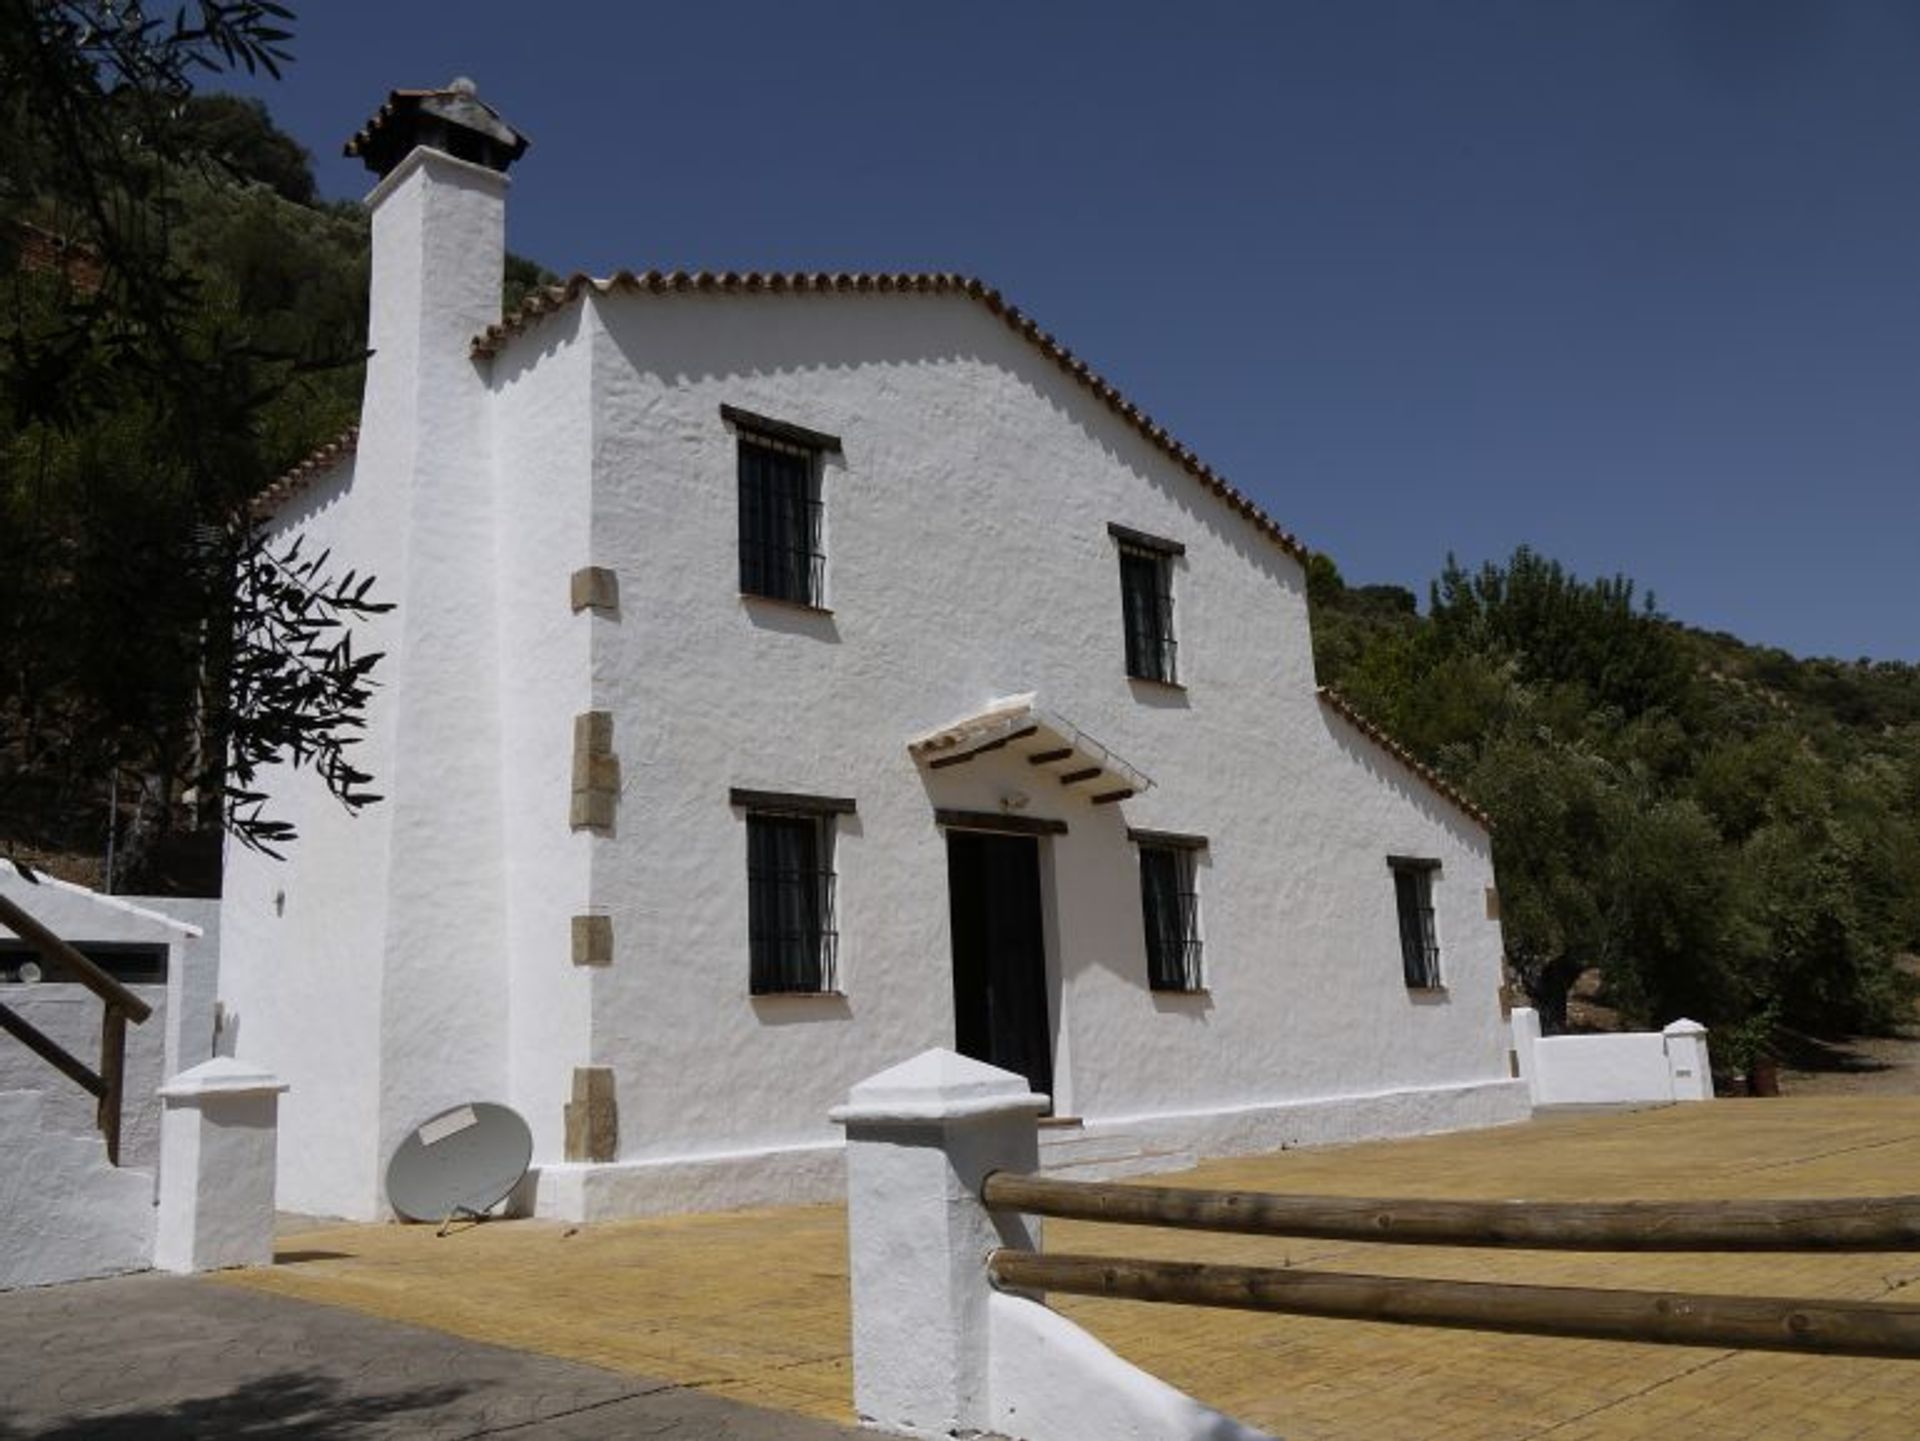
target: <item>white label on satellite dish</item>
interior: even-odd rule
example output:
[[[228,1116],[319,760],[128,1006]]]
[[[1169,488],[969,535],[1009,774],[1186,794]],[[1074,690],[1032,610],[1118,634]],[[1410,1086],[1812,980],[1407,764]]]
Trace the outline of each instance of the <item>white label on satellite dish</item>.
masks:
[[[417,1133],[422,1146],[429,1146],[476,1125],[478,1119],[471,1107],[463,1107],[434,1119],[420,1128]]]

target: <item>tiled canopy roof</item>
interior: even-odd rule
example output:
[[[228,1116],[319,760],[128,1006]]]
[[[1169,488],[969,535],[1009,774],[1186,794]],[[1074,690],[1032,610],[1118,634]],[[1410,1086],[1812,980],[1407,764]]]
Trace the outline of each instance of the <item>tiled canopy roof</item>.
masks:
[[[473,355],[491,358],[510,340],[590,291],[602,294],[909,294],[960,295],[981,303],[1006,324],[1286,552],[1304,563],[1309,549],[1089,366],[991,287],[976,278],[947,273],[701,272],[622,271],[604,280],[576,273],[564,282],[529,295],[515,311],[474,339]]]
[[[1356,729],[1403,764],[1422,782],[1486,829],[1494,828],[1491,817],[1405,747],[1353,707],[1349,701],[1332,687],[1322,686],[1317,689],[1321,700]]]

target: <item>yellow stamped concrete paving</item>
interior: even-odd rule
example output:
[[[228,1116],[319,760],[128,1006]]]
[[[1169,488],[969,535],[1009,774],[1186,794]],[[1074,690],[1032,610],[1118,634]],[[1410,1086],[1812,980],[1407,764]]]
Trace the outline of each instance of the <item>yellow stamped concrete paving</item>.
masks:
[[[1920,1362],[1799,1356],[1487,1334],[1060,1297],[1056,1304],[1124,1356],[1212,1405],[1291,1440],[1618,1441],[1643,1437],[1910,1441],[1920,1434]],[[844,1211],[811,1207],[580,1226],[534,1221],[483,1224],[438,1240],[429,1227],[351,1226],[304,1233],[284,1242],[280,1266],[230,1275],[233,1283],[346,1306],[487,1341],[700,1387],[731,1398],[845,1422],[851,1416]],[[1167,1182],[1334,1194],[1555,1199],[1837,1196],[1920,1193],[1920,1096],[1717,1102],[1627,1114],[1558,1116],[1500,1130],[1210,1162]],[[1351,1245],[1048,1222],[1049,1249],[1541,1283],[1920,1301],[1920,1253],[1603,1255]]]

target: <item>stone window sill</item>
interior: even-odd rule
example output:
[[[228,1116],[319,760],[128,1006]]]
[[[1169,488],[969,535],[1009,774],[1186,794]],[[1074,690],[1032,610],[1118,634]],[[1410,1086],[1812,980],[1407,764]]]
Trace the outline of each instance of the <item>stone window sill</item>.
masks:
[[[832,609],[807,602],[749,592],[740,592],[739,597],[742,602],[773,606],[806,614],[829,618],[833,617],[835,613]]]

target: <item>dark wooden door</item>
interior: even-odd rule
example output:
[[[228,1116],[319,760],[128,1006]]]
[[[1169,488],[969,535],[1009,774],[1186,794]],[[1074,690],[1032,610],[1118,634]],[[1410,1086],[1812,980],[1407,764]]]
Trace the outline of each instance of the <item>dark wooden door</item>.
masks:
[[[1038,839],[952,829],[947,835],[957,1051],[1027,1078],[1034,1091],[1052,1094],[1051,1034],[1045,964]]]

